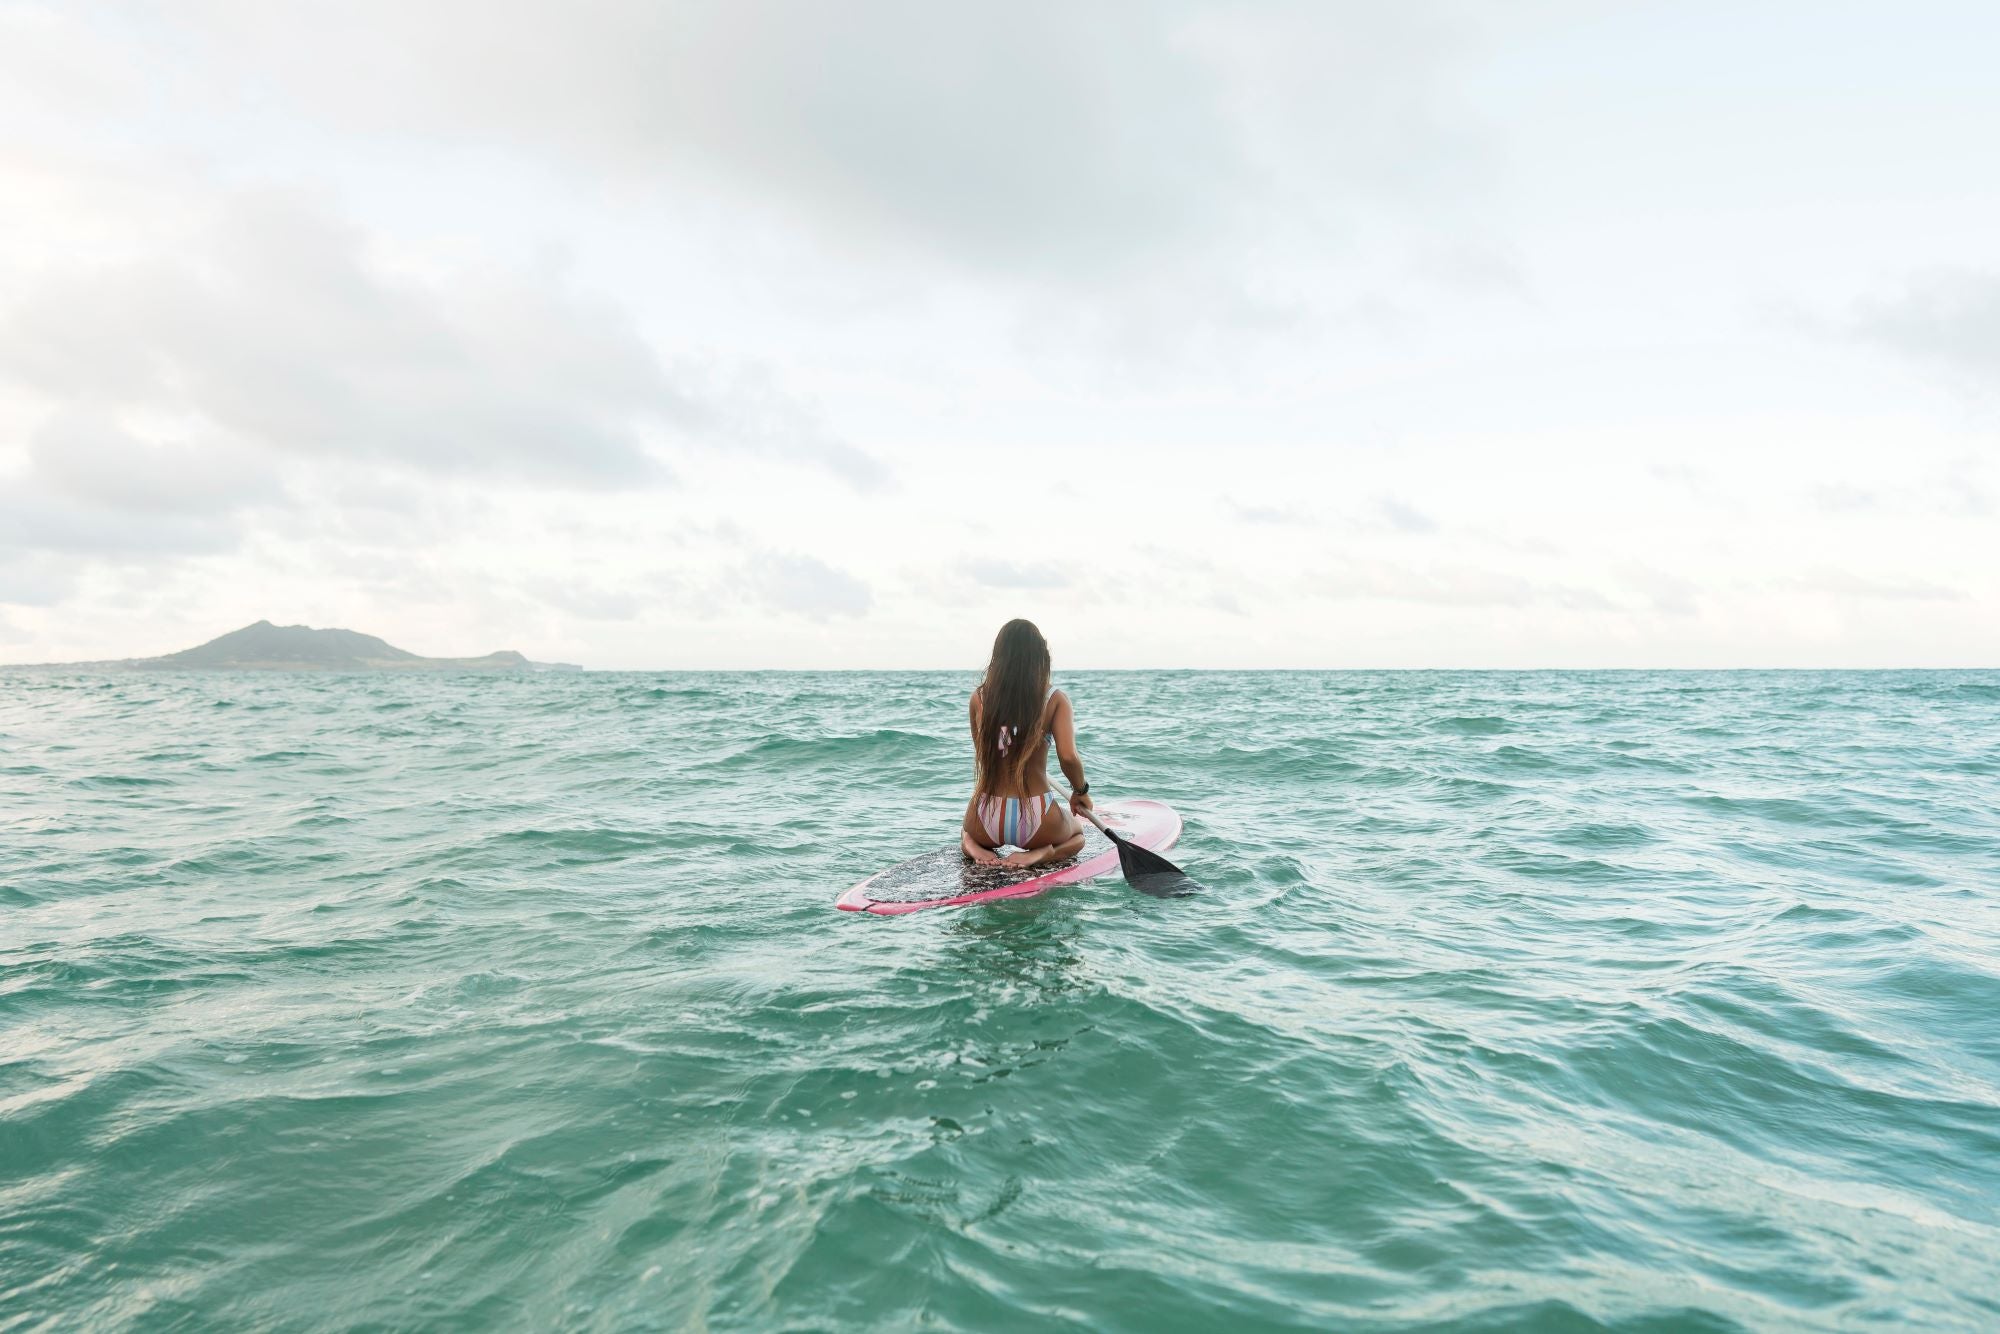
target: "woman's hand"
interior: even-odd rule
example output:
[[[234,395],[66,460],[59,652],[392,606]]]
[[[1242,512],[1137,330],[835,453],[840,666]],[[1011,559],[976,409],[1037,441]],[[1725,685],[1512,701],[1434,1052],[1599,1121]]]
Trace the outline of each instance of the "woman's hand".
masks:
[[[1083,811],[1088,810],[1094,810],[1094,801],[1086,792],[1073,792],[1069,799],[1069,808],[1072,815],[1080,819]]]

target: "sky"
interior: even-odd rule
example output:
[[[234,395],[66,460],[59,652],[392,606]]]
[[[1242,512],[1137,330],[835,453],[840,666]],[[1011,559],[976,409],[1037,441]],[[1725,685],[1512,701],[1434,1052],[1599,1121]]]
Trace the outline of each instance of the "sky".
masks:
[[[509,650],[601,668],[977,668],[1005,618],[1034,618],[1062,667],[1859,667],[2000,665],[2000,89],[2000,9],[1986,3],[1521,3],[817,0],[177,0],[0,4],[0,662],[170,653],[258,619],[351,627],[434,656]]]

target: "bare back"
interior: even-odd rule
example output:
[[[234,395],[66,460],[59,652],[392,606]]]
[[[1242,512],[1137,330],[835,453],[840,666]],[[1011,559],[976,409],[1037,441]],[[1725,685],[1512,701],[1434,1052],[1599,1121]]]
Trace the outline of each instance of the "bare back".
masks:
[[[1053,745],[1065,765],[1077,763],[1073,711],[1067,695],[1059,689],[1053,689],[1047,698],[1035,734],[1018,743],[1040,748]],[[1016,781],[987,785],[984,775],[976,774],[975,787],[986,795],[1032,797],[1050,790],[1045,762],[1039,763],[1031,756],[1024,761]],[[981,728],[982,690],[976,687],[969,700],[969,719],[976,755]]]

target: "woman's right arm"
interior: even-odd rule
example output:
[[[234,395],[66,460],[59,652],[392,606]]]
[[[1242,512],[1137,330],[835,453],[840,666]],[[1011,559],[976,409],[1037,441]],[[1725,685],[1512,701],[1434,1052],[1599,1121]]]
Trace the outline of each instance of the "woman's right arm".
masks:
[[[1072,789],[1070,807],[1073,814],[1095,806],[1087,791],[1087,784],[1081,759],[1076,746],[1073,709],[1066,692],[1057,691],[1054,698],[1055,710],[1051,725],[1059,764]]]

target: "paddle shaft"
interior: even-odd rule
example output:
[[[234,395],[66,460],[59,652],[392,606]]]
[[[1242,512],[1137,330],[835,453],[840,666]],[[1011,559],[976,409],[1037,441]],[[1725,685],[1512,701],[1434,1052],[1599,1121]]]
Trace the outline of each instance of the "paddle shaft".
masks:
[[[1110,829],[1099,819],[1091,808],[1085,806],[1081,811],[1082,815],[1102,833],[1114,846],[1122,849],[1136,847],[1123,836]],[[1127,855],[1121,850],[1121,869],[1123,869]]]
[[[1081,814],[1108,837],[1115,840],[1118,836],[1112,833],[1095,814],[1094,810],[1089,807],[1082,807]],[[1074,813],[1078,809],[1072,805],[1071,809]],[[1075,796],[1072,792],[1072,801]]]

